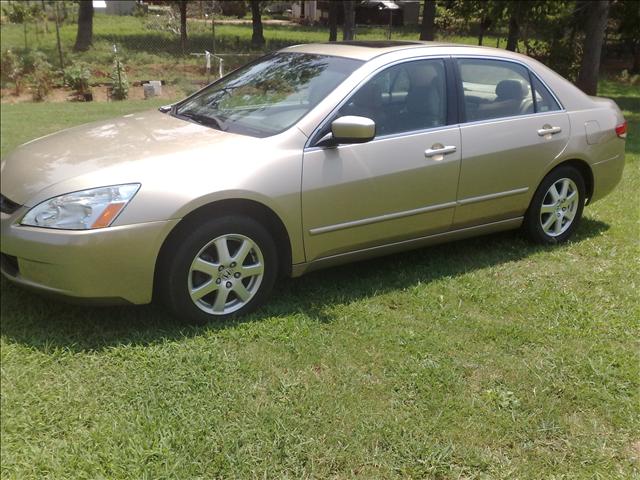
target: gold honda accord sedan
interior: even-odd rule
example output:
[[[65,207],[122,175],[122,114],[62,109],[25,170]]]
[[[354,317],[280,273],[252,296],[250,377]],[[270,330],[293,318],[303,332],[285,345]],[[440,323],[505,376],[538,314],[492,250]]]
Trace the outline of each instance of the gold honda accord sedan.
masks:
[[[156,299],[165,303],[178,317],[198,322],[244,314],[264,303],[279,275],[299,276],[311,270],[436,243],[521,227],[533,241],[548,244],[566,241],[577,229],[584,206],[607,195],[619,181],[623,172],[626,123],[614,101],[586,95],[544,65],[528,57],[497,49],[423,42],[348,42],[293,46],[268,55],[237,70],[172,106],[72,128],[26,143],[4,159],[1,166],[1,273],[19,285],[80,300],[144,304]]]

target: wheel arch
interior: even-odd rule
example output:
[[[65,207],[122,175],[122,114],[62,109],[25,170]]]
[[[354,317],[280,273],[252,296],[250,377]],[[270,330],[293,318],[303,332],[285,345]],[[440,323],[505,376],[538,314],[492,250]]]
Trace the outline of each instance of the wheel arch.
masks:
[[[173,228],[164,240],[157,255],[154,272],[154,295],[157,290],[157,286],[165,256],[172,250],[172,246],[184,229],[189,229],[201,222],[218,217],[233,215],[249,217],[263,225],[273,237],[278,251],[279,271],[281,275],[290,276],[292,268],[292,248],[290,238],[286,228],[279,216],[270,208],[259,202],[252,200],[238,198],[218,200],[201,206],[185,215]]]
[[[570,166],[579,171],[585,183],[586,197],[587,200],[585,204],[588,205],[594,193],[594,179],[593,172],[589,163],[582,159],[575,158],[565,160],[555,165],[547,171],[539,183],[552,171],[560,167]]]

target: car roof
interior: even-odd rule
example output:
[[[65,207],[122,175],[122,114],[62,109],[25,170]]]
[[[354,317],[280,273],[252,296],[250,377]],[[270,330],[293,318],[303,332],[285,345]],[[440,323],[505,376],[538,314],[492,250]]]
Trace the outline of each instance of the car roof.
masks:
[[[408,41],[373,40],[369,41],[349,41],[337,42],[315,43],[296,45],[282,49],[281,51],[290,52],[306,53],[344,57],[367,61],[382,54],[415,48],[434,47],[459,47],[464,45],[450,43],[446,43],[423,41]]]
[[[532,59],[524,55],[499,48],[464,44],[415,40],[411,41],[369,40],[371,41],[352,41],[317,43],[302,44],[283,48],[280,52],[294,52],[343,57],[361,60],[366,62],[379,56],[391,53],[405,53],[410,57],[413,50],[416,55],[466,55],[499,57],[530,63]]]

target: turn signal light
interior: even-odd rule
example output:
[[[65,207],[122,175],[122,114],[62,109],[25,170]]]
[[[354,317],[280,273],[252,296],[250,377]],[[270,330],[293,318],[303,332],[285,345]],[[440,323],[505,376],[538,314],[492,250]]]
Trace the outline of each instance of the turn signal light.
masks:
[[[618,137],[624,139],[626,139],[627,135],[627,121],[625,121],[625,122],[615,127],[615,132]]]
[[[119,214],[122,209],[126,204],[126,202],[121,202],[117,203],[113,203],[106,207],[102,214],[96,220],[92,225],[91,228],[103,228],[109,226],[113,219]]]

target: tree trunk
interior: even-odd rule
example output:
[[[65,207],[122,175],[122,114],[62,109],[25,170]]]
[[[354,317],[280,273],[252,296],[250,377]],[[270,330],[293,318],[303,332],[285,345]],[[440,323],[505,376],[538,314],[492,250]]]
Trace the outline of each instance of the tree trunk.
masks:
[[[485,33],[492,23],[492,20],[486,13],[482,18],[479,26],[478,45],[481,46],[483,45],[483,38]]]
[[[94,9],[92,0],[81,0],[79,6],[78,27],[75,45],[74,46],[74,51],[84,51],[88,50],[92,43],[93,19]]]
[[[635,74],[640,73],[640,45],[635,45],[633,48],[634,58],[634,62],[632,67],[630,73]]]
[[[435,0],[424,0],[423,16],[420,36],[420,40],[434,41],[435,25],[435,21],[436,9]]]
[[[337,41],[337,26],[338,8],[339,4],[335,1],[331,1],[329,4],[329,20],[328,18],[329,26],[329,42]]]
[[[344,41],[354,40],[355,20],[355,2],[352,0],[343,0],[344,10],[343,37]]]
[[[520,25],[519,18],[519,1],[514,3],[514,7],[510,15],[509,24],[509,28],[506,49],[510,51],[516,51],[519,35]]]
[[[263,33],[263,27],[261,17],[260,4],[259,0],[251,0],[252,22],[253,31],[252,36],[251,42],[253,47],[261,47],[265,45],[265,39]]]
[[[590,95],[596,95],[602,47],[609,11],[609,0],[599,0],[592,2],[591,10],[589,10],[585,28],[585,38],[583,48],[583,55],[576,85],[586,93]]]
[[[186,51],[187,45],[187,0],[180,0],[179,4],[180,18],[180,36],[181,48],[183,55]]]

